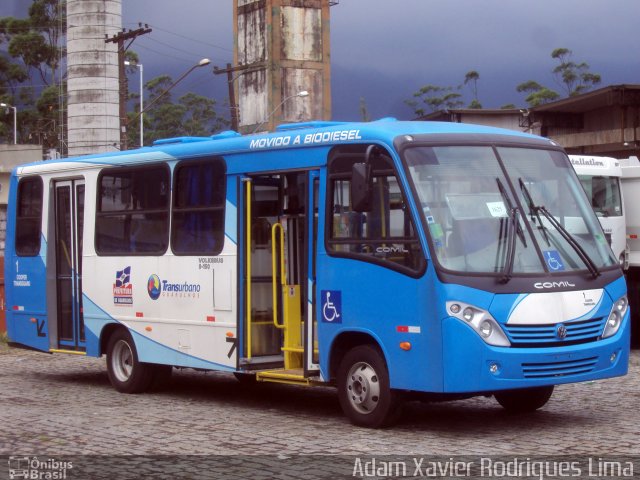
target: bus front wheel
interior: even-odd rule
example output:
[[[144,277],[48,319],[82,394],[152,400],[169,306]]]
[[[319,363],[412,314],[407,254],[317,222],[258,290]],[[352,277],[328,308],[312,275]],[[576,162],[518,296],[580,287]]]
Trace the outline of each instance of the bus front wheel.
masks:
[[[554,390],[554,386],[546,386],[544,387],[538,387],[497,392],[494,395],[499,404],[507,411],[511,413],[525,413],[532,412],[544,406],[550,399]]]
[[[139,362],[136,348],[132,338],[128,331],[121,329],[113,333],[108,343],[107,350],[107,368],[109,380],[115,389],[123,393],[140,393],[147,390],[150,386],[154,378],[154,374],[153,365],[145,363]]]
[[[339,399],[343,411],[353,424],[364,427],[375,428],[386,426],[394,422],[400,413],[401,401],[398,393],[390,388],[388,371],[384,358],[377,348],[370,345],[362,345],[349,350],[341,361],[337,374]]]

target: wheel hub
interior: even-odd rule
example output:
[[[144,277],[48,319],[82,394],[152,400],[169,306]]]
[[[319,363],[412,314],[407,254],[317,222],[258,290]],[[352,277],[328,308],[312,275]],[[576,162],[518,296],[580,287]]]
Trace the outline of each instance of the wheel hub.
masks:
[[[125,383],[131,376],[133,368],[133,354],[131,349],[127,342],[120,340],[115,344],[113,351],[113,359],[112,363],[113,371],[118,380]]]
[[[350,369],[347,381],[347,389],[349,401],[356,410],[361,413],[366,414],[370,413],[375,410],[379,400],[380,394],[380,387],[378,375],[372,366],[364,362],[358,362]]]

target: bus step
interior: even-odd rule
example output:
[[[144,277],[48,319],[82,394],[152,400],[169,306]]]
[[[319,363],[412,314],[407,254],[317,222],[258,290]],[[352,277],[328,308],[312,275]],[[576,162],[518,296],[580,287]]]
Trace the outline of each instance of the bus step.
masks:
[[[302,347],[281,347],[281,351],[285,352],[304,353],[304,348]]]
[[[300,367],[299,369],[278,369],[261,371],[257,372],[256,377],[258,381],[280,383],[309,386],[311,383],[310,379],[304,377],[303,371]]]
[[[301,346],[299,347],[281,347],[281,351],[286,352],[304,353],[305,349]],[[314,351],[315,355],[319,353],[319,350],[315,347]]]
[[[86,351],[82,350],[59,349],[57,349],[49,348],[49,352],[52,353],[62,353],[66,354],[83,355],[87,355]]]

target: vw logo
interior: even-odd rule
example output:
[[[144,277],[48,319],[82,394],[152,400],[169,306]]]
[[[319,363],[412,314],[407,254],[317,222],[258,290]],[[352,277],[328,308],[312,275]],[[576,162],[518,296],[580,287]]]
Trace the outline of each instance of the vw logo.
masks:
[[[557,326],[556,333],[557,337],[560,339],[564,339],[567,335],[567,329],[565,325],[564,324],[560,324]]]

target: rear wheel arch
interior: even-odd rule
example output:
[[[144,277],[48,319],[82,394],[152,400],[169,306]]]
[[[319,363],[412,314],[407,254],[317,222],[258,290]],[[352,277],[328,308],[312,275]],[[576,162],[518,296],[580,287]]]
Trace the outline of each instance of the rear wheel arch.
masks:
[[[106,354],[109,341],[112,335],[119,329],[128,330],[124,325],[117,323],[110,323],[104,326],[100,334],[100,338],[99,347],[100,347],[99,354],[100,355]]]

